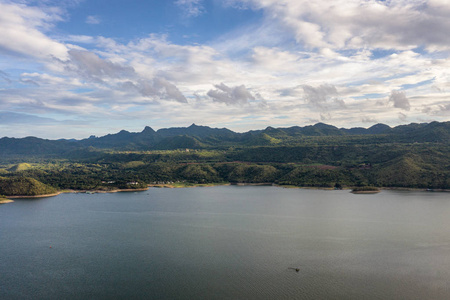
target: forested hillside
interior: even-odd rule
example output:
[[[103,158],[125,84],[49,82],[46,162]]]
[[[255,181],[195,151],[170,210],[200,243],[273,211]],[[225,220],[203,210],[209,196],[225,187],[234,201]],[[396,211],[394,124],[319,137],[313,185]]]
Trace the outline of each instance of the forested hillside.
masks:
[[[22,177],[10,177],[8,178],[0,177],[0,195],[11,196],[17,195],[28,196],[34,196],[55,193],[57,190],[40,182],[35,179],[21,176]]]
[[[182,185],[214,183],[271,183],[284,185],[326,187],[357,186],[398,187],[432,189],[450,189],[450,122],[413,124],[393,128],[379,123],[367,129],[361,128],[342,129],[320,123],[313,126],[282,128],[269,127],[264,130],[236,133],[227,129],[217,129],[195,125],[185,128],[172,128],[155,131],[147,126],[141,133],[120,132],[102,137],[93,137],[79,141],[67,140],[52,141],[35,138],[16,139],[12,138],[0,138],[0,173],[4,187],[0,194],[32,193],[25,188],[18,190],[6,190],[5,179],[43,192],[65,189],[106,190],[121,188],[141,188],[151,184],[178,184]],[[33,180],[34,186],[28,183],[31,177],[51,189],[45,189]]]
[[[367,129],[363,128],[342,129],[321,123],[312,126],[283,128],[268,127],[263,130],[257,130],[244,133],[237,133],[227,129],[210,128],[193,124],[186,128],[176,128],[162,129],[155,131],[148,126],[141,132],[134,133],[123,130],[115,134],[110,134],[100,137],[92,137],[81,140],[47,140],[34,137],[29,137],[20,139],[4,137],[0,139],[0,159],[4,161],[11,158],[24,156],[69,158],[77,155],[80,150],[93,149],[124,151],[173,150],[186,148],[193,149],[215,149],[244,148],[260,146],[285,146],[323,145],[374,144],[410,143],[450,143],[450,122],[433,122],[429,123],[402,125],[392,128],[383,124],[377,124]]]

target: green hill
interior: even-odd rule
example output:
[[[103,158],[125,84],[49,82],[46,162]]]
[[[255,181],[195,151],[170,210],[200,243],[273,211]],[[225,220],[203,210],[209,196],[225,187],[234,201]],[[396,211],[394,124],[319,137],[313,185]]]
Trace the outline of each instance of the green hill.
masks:
[[[7,196],[35,196],[55,193],[57,190],[35,179],[26,177],[10,177],[8,178],[4,177],[0,177],[0,194]]]
[[[426,187],[429,183],[425,178],[430,176],[426,176],[428,172],[422,168],[423,161],[418,155],[406,155],[392,161],[387,162],[382,166],[381,170],[377,172],[377,183],[382,186],[409,187],[413,187],[422,188]]]
[[[13,172],[18,172],[27,170],[32,168],[32,166],[30,164],[26,163],[20,163],[8,169],[8,171]]]
[[[185,136],[176,136],[164,138],[161,142],[156,145],[155,144],[155,149],[170,150],[187,148],[192,149],[197,149],[202,148],[205,146],[197,140],[195,137],[183,135]]]

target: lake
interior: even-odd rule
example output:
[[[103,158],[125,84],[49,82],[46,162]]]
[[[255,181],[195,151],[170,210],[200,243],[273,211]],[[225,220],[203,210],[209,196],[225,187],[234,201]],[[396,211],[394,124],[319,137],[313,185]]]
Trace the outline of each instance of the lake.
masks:
[[[0,205],[0,299],[450,299],[450,193],[399,191],[383,191],[377,194],[352,194],[347,191],[334,191],[253,186],[218,186],[218,187],[163,189],[152,188],[145,192],[101,194],[63,194],[57,197],[38,199],[18,199],[13,203]]]

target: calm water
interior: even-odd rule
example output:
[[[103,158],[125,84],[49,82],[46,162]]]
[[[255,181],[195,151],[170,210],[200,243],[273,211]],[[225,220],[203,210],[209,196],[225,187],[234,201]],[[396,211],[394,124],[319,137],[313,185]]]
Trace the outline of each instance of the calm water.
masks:
[[[0,205],[0,299],[450,299],[450,193],[438,193],[385,191],[375,195],[354,195],[346,191],[331,191],[261,187],[222,186],[223,187],[179,189],[151,189],[145,192],[106,194],[68,194],[37,200],[18,200],[14,203]],[[300,267],[298,273],[288,267]]]

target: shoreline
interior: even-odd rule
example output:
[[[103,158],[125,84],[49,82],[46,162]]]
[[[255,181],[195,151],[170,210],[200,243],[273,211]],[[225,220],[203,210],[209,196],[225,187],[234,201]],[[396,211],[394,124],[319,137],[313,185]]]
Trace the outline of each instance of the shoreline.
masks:
[[[0,204],[3,204],[10,203],[14,202],[14,200],[8,199],[2,199],[4,200],[0,200]]]
[[[232,182],[234,183],[230,183],[230,185],[243,186],[276,186],[276,184],[274,183],[250,183],[236,182]]]
[[[42,198],[53,197],[66,193],[76,193],[74,194],[83,193],[91,194],[100,193],[107,193],[128,192],[139,192],[146,191],[149,189],[147,188],[142,188],[140,189],[116,189],[107,191],[99,190],[65,190],[57,192],[58,193],[39,195],[21,195],[7,196],[8,198],[17,199],[33,199]],[[13,200],[7,199],[8,200],[3,200],[7,202],[4,202],[0,201],[0,205],[2,203],[7,203],[14,202]]]
[[[187,188],[204,187],[225,186],[229,185],[242,186],[270,186],[284,188],[310,189],[327,190],[336,190],[331,187],[312,187],[304,186],[280,185],[273,183],[229,183],[223,182],[225,183],[192,184],[187,183],[169,184],[149,184],[146,188],[132,189],[95,190],[64,190],[56,192],[56,193],[40,195],[21,195],[7,196],[8,198],[0,201],[0,204],[15,202],[10,199],[36,199],[41,198],[54,197],[64,193],[84,193],[88,194],[103,193],[133,192],[141,192],[149,190],[149,188]],[[416,188],[394,187],[382,187],[375,191],[352,191],[351,187],[345,187],[341,190],[348,190],[354,194],[375,194],[384,190],[401,191],[428,192],[450,192],[450,189],[432,189]]]
[[[351,191],[352,194],[376,194],[382,191],[380,190],[375,190],[373,191]]]
[[[103,190],[67,190],[60,193],[76,193],[74,194],[83,193],[88,194],[105,193],[109,193],[128,192],[139,192],[146,191],[148,190],[148,186],[147,188],[131,189],[121,189]]]
[[[21,195],[7,196],[8,198],[19,199],[26,199],[41,198],[52,197],[60,195],[63,192],[58,192],[50,194],[36,195]]]
[[[340,190],[347,190],[355,194],[363,192],[378,193],[385,190],[398,191],[403,191],[424,192],[450,192],[450,189],[437,189],[417,188],[395,187],[380,187],[379,186],[378,191],[368,191],[352,192],[352,187],[344,187],[341,189],[337,189]],[[283,185],[273,184],[273,186],[284,188],[301,189],[307,189],[328,190],[336,190],[335,188],[331,187],[319,187],[301,186],[287,185]]]
[[[225,183],[217,183],[197,184],[188,184],[184,183],[168,184],[149,184],[148,187],[151,188],[185,188],[204,187],[223,186],[232,185],[229,183],[223,182]]]

